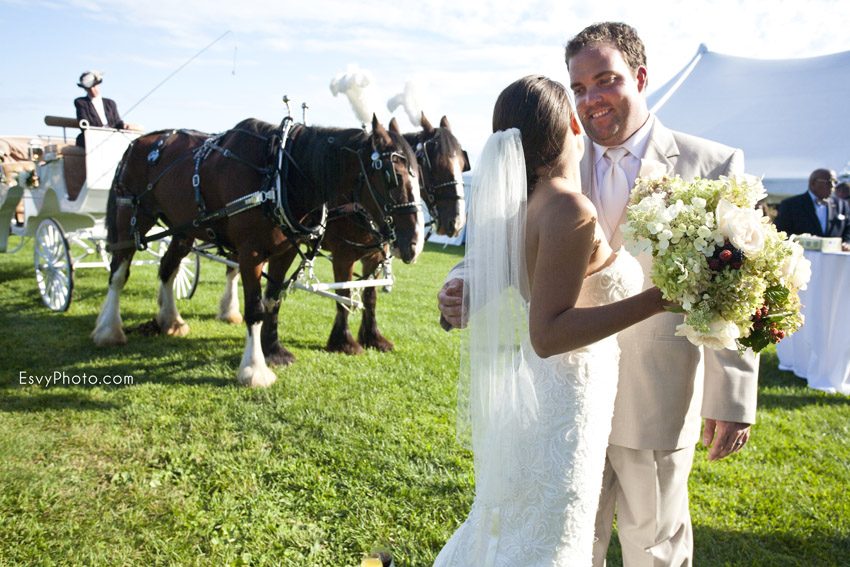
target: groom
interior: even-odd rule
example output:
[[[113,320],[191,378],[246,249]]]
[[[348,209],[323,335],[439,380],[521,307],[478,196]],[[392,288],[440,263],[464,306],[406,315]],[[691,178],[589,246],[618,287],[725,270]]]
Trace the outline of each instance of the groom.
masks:
[[[749,438],[750,426],[755,420],[758,361],[752,354],[741,356],[735,351],[702,351],[674,333],[683,316],[669,313],[648,319],[620,333],[620,377],[597,517],[593,567],[604,565],[615,513],[625,566],[688,566],[692,564],[692,532],[688,506],[687,482],[700,429],[700,414],[705,418],[703,445],[711,445],[708,460],[718,460],[742,448]],[[709,179],[743,172],[743,152],[716,143],[668,130],[647,110],[646,95],[648,74],[644,46],[634,29],[624,24],[611,22],[591,25],[572,39],[566,47],[566,59],[579,117],[590,140],[581,163],[582,190],[597,207],[599,220],[614,250],[624,241],[618,226],[624,222],[629,191],[638,175],[660,170],[688,179],[698,176]],[[443,327],[461,327],[464,323],[461,306],[463,263],[451,271],[438,296]],[[652,285],[648,276],[651,258],[642,257],[646,287]]]

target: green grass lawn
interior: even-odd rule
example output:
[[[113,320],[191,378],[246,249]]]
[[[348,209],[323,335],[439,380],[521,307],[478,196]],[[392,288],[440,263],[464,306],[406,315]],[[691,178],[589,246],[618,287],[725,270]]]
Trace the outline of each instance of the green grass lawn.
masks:
[[[281,342],[299,358],[293,366],[277,369],[278,383],[265,391],[236,387],[235,377],[244,345],[245,325],[229,326],[214,320],[225,268],[205,260],[196,297],[179,303],[192,332],[182,339],[130,334],[125,347],[95,348],[89,338],[107,285],[106,270],[78,269],[73,303],[67,313],[48,312],[35,289],[31,243],[15,254],[0,255],[0,530],[0,565],[78,565],[96,566],[218,565],[354,566],[376,545],[392,551],[397,566],[427,567],[468,512],[474,491],[472,455],[454,441],[455,387],[460,335],[439,328],[435,297],[445,274],[463,251],[429,244],[416,266],[394,262],[397,282],[391,294],[379,294],[379,325],[396,347],[392,353],[347,357],[322,351],[335,313],[331,300],[297,291],[283,302],[280,326]],[[705,449],[698,448],[691,486],[697,566],[850,566],[850,399],[806,389],[804,381],[779,370],[772,347],[762,356],[759,421],[744,452],[718,463],[707,463]],[[156,299],[155,266],[134,267],[121,301],[125,327],[135,327],[153,318]],[[55,374],[132,376],[132,384],[119,386],[21,385],[21,377]],[[622,565],[617,546],[611,546],[609,566]],[[318,272],[329,281],[329,267],[325,261]],[[353,315],[354,334],[360,317]]]

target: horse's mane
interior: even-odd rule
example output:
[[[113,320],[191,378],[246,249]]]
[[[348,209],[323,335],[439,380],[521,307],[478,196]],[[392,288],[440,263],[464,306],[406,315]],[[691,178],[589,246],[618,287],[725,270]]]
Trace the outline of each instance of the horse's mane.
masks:
[[[350,166],[352,156],[348,151],[359,152],[364,164],[368,164],[372,152],[370,133],[360,128],[344,128],[317,126],[307,126],[298,124],[292,130],[286,147],[297,167],[289,167],[288,183],[301,184],[307,182],[309,189],[320,192],[323,200],[328,199],[330,193],[348,189],[342,186],[343,178]],[[254,119],[247,119],[237,124],[233,129],[247,131],[270,139],[274,135],[279,133],[279,126]],[[409,163],[413,163],[415,156],[410,146],[402,136],[393,132],[389,132],[394,146],[399,147]]]
[[[242,121],[235,125],[231,130],[241,130],[246,131],[266,137],[270,137],[277,131],[279,127],[269,123],[259,120],[253,118],[249,118]]]
[[[363,164],[368,165],[372,151],[371,134],[361,129],[349,129],[315,126],[305,126],[295,132],[292,146],[293,156],[306,175],[325,188],[342,190],[341,183],[347,167],[351,164],[350,158],[354,156],[349,151],[359,152]],[[414,163],[415,157],[411,148],[399,134],[389,132],[394,147],[400,149],[408,163]]]

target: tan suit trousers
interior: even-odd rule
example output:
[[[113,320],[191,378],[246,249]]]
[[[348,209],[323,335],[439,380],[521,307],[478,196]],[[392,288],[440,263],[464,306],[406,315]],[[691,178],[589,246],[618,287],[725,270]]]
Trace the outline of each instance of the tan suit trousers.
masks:
[[[690,567],[692,563],[693,537],[689,513],[687,484],[694,456],[694,446],[673,450],[653,450],[631,449],[610,444],[607,450],[602,490],[596,521],[596,539],[593,552],[593,567],[604,567],[606,554],[611,536],[616,507],[618,536],[622,550],[624,567]]]

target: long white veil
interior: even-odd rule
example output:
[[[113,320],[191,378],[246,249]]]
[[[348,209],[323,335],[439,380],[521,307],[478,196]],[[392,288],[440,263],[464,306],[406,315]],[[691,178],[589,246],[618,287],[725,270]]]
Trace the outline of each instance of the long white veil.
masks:
[[[525,165],[520,133],[517,128],[493,133],[486,143],[473,176],[468,216],[464,307],[469,315],[469,324],[462,334],[461,368],[458,392],[458,441],[474,449],[477,498],[501,500],[510,488],[511,479],[504,472],[515,469],[509,460],[516,459],[518,434],[536,421],[537,406],[532,377],[527,367],[524,349],[528,347],[528,308],[522,292],[528,289],[525,249],[527,187]]]

